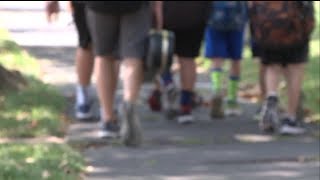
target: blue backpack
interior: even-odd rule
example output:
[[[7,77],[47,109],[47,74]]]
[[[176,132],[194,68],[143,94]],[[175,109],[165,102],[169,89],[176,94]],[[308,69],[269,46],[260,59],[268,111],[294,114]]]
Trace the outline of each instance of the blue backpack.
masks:
[[[223,31],[240,30],[243,28],[248,18],[247,17],[247,6],[246,1],[213,1],[212,4],[212,8],[209,19],[208,24],[208,25],[214,29]]]

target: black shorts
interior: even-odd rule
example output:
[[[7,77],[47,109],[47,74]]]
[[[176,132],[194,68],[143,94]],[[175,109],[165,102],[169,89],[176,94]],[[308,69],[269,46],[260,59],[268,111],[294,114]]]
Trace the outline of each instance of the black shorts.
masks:
[[[285,66],[288,64],[297,64],[307,62],[308,58],[309,46],[308,42],[291,48],[281,49],[271,49],[263,48],[261,47],[260,55],[262,60],[262,63],[267,65],[270,64],[279,64]]]
[[[91,38],[88,27],[86,18],[86,14],[85,7],[84,3],[81,3],[72,1],[73,10],[73,18],[76,28],[78,35],[78,46],[82,48],[88,48],[88,47],[91,43]]]
[[[259,48],[258,44],[253,41],[251,43],[251,51],[253,59],[255,57],[260,57],[261,51],[260,46]]]
[[[205,26],[202,27],[204,28],[194,29],[188,29],[170,30],[174,32],[175,36],[175,54],[176,54],[180,57],[193,58],[197,57],[199,55],[200,49],[202,42],[204,34],[204,30]]]

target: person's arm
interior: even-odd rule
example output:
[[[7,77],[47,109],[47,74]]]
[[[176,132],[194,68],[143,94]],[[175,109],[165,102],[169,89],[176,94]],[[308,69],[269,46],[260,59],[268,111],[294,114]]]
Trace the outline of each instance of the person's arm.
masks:
[[[163,2],[161,1],[153,1],[153,11],[155,19],[155,26],[156,26],[155,28],[159,30],[163,28],[163,15],[162,6]]]
[[[46,1],[46,9],[45,7],[47,20],[50,24],[53,21],[58,19],[58,15],[60,10],[59,1]]]
[[[67,10],[72,14],[73,14],[73,10],[74,8],[72,2],[73,1],[67,1]]]

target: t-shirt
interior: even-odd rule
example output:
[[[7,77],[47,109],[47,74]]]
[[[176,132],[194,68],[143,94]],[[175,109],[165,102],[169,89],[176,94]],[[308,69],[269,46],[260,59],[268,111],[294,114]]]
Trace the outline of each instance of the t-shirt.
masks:
[[[203,27],[207,22],[208,16],[211,9],[211,1],[163,1],[163,15],[164,27],[167,29],[179,29],[188,28],[188,29],[192,28]]]

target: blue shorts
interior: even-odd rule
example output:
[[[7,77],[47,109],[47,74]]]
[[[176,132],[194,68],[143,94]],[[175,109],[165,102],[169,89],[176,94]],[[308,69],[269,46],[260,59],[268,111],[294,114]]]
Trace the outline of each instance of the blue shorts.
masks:
[[[236,60],[241,60],[242,58],[243,44],[244,34],[244,30],[236,31],[219,31],[215,30],[210,27],[206,27],[205,36],[205,56],[208,58],[222,58]]]

